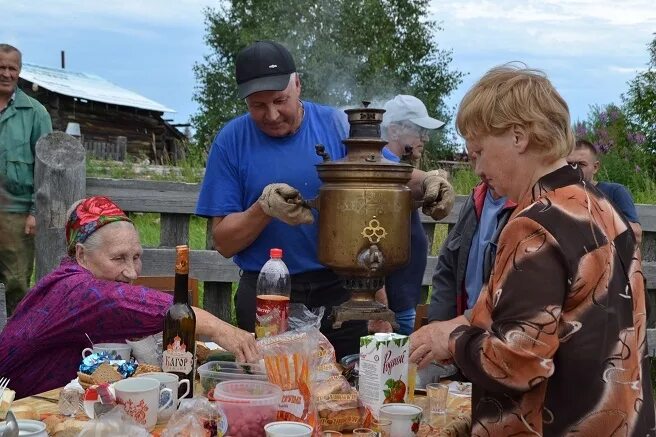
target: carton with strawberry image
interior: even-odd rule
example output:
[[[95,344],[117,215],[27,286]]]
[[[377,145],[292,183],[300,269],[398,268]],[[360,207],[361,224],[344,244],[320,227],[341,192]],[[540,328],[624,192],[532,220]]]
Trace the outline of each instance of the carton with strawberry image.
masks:
[[[391,333],[378,333],[360,338],[359,379],[359,395],[367,410],[367,415],[378,418],[378,410],[383,404],[392,403],[402,403],[407,400],[409,339],[407,336]]]

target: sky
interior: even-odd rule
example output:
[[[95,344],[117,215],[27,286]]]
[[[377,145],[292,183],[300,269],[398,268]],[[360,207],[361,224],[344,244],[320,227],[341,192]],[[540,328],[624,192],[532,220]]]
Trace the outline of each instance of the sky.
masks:
[[[545,71],[569,104],[573,121],[586,119],[591,105],[619,103],[621,94],[627,91],[627,82],[644,69],[648,61],[647,45],[654,37],[656,30],[656,0],[471,0],[430,0],[429,16],[442,28],[434,33],[438,47],[452,51],[451,68],[468,74],[458,89],[447,98],[447,105],[455,107],[469,87],[489,68],[509,61],[520,61]],[[205,44],[204,9],[219,5],[218,0],[116,0],[108,1],[86,0],[0,0],[3,18],[0,30],[0,42],[16,45],[23,53],[23,62],[56,68],[60,66],[60,50],[66,51],[66,69],[98,75],[122,87],[138,93],[174,109],[176,113],[164,115],[178,123],[186,123],[199,108],[193,100],[196,82],[192,67],[209,52]]]

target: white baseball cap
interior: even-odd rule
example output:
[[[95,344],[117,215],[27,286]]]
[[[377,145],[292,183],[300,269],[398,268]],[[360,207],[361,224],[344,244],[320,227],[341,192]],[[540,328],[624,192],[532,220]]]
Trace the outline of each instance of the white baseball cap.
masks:
[[[426,108],[422,101],[413,96],[407,95],[398,95],[385,103],[384,108],[386,112],[383,115],[382,125],[387,125],[396,122],[410,121],[419,126],[426,129],[437,129],[443,126],[445,123],[429,116]]]

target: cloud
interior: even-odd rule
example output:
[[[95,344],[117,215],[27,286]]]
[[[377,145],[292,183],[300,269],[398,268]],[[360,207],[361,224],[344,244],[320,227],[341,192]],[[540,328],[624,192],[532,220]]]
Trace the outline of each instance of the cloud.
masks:
[[[648,69],[645,67],[624,67],[612,65],[608,67],[608,71],[621,74],[634,76],[638,73],[642,73]]]
[[[100,25],[102,29],[126,34],[143,35],[144,30],[135,26],[152,27],[163,25],[178,27],[201,26],[204,20],[203,11],[206,6],[217,6],[218,4],[209,0],[124,0],[102,1],[55,0],[25,2],[2,0],[3,17],[11,17],[11,26],[16,27],[26,25],[33,28],[35,21],[41,27],[46,27],[60,29],[68,27],[93,29]]]
[[[620,56],[634,51],[637,46],[644,52],[656,26],[656,3],[652,0],[626,0],[620,5],[616,1],[604,0],[528,0],[520,2],[513,0],[433,0],[429,9],[433,17],[442,24],[444,31],[439,37],[440,43],[445,46],[484,49],[495,52],[509,51],[511,47],[516,51],[562,57],[576,57],[586,53],[603,51],[608,55]]]

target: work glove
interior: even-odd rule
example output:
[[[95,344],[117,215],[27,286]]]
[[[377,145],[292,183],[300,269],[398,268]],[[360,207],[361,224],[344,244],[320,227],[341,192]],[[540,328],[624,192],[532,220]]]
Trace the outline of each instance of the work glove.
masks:
[[[423,199],[422,212],[436,220],[439,220],[447,216],[453,207],[455,200],[455,193],[453,188],[447,179],[448,175],[444,170],[433,170],[427,172],[422,184],[424,194]]]
[[[310,224],[314,222],[314,218],[310,208],[304,202],[298,190],[284,183],[274,183],[266,186],[263,191],[258,201],[264,212],[271,217],[276,218],[289,225]]]

